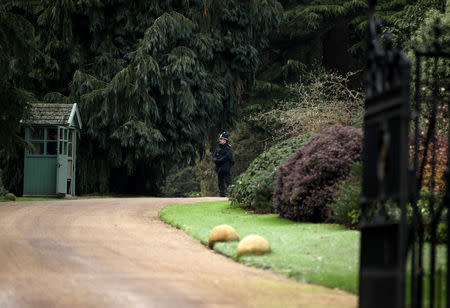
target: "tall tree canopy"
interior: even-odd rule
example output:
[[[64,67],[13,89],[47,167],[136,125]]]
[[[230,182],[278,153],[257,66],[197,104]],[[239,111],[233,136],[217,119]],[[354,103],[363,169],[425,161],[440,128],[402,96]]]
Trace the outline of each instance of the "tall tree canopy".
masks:
[[[28,108],[30,103],[37,101],[34,92],[36,83],[35,72],[35,62],[44,61],[47,57],[37,49],[35,38],[35,31],[32,23],[26,17],[33,14],[35,6],[27,1],[10,1],[0,0],[0,176],[8,180],[3,182],[6,188],[20,193],[22,185],[22,174],[23,154],[26,144],[23,140],[19,123],[29,117]],[[2,183],[0,179],[0,192]]]
[[[318,63],[343,72],[361,67],[366,29],[366,0],[279,0],[281,4],[274,0],[167,0],[0,0],[0,142],[4,145],[20,145],[18,121],[26,117],[26,105],[33,100],[52,103],[75,102],[79,104],[84,124],[78,156],[78,192],[119,191],[154,192],[166,169],[177,162],[191,161],[203,147],[206,140],[221,130],[232,127],[242,106],[250,106],[246,110],[270,109],[274,98],[281,96],[284,83],[295,81],[304,65]],[[393,33],[396,43],[402,46],[417,28],[430,8],[441,8],[446,0],[379,0],[377,11],[387,29]],[[256,83],[257,87],[249,96],[241,96]],[[9,154],[18,153],[12,146],[3,146]]]
[[[271,44],[272,48],[268,50],[264,66],[267,70],[261,74],[264,80],[273,80],[282,78],[284,72],[280,68],[287,65],[289,68],[289,60],[297,60],[304,64],[322,64],[327,67],[344,73],[350,70],[360,69],[364,67],[364,61],[367,33],[367,0],[280,0],[285,10],[285,17],[280,25],[280,32],[272,38]],[[427,12],[431,9],[444,9],[446,0],[377,0],[376,14],[382,22],[384,31],[392,32],[396,45],[404,47],[424,19]]]
[[[53,60],[41,64],[36,73],[41,81],[38,91],[45,102],[71,101],[79,104],[85,127],[82,133],[78,156],[78,187],[82,192],[117,190],[153,191],[167,168],[176,162],[192,160],[202,148],[212,128],[218,129],[231,128],[236,118],[236,111],[243,90],[254,84],[254,73],[259,64],[258,50],[268,45],[268,33],[275,30],[282,17],[282,6],[274,0],[237,1],[189,0],[168,1],[126,0],[42,0],[42,7],[35,21],[39,48]]]
[[[35,99],[30,84],[33,80],[32,73],[33,61],[40,55],[35,45],[34,29],[31,23],[24,17],[14,12],[11,5],[0,2],[0,146],[0,159],[8,160],[12,157],[20,156],[18,149],[25,145],[20,135],[19,121],[27,117],[27,105]]]

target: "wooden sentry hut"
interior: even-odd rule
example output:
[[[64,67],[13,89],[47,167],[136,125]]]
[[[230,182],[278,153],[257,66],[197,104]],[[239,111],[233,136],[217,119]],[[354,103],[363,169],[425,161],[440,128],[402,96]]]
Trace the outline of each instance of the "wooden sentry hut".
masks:
[[[76,158],[77,136],[82,126],[80,115],[77,104],[33,104],[31,108],[31,119],[25,123],[25,139],[33,145],[33,151],[25,151],[24,164],[24,175],[23,196],[58,196],[75,195],[76,179]]]

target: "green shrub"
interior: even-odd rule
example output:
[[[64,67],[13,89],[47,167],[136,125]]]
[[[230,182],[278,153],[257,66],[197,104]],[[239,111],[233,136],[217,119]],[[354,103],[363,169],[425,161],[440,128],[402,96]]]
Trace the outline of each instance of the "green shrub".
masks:
[[[354,162],[352,166],[352,171],[348,180],[344,181],[342,188],[339,192],[336,200],[328,206],[331,211],[331,215],[330,220],[333,222],[344,225],[349,228],[358,228],[361,211],[359,200],[361,192],[362,163]]]
[[[254,178],[254,188],[253,197],[250,201],[250,207],[254,209],[258,213],[273,213],[272,200],[272,196],[274,188],[275,175],[275,171],[260,171]]]
[[[271,201],[274,187],[275,177],[278,165],[290,157],[294,151],[301,147],[309,138],[312,134],[304,134],[279,143],[273,146],[258,156],[250,165],[247,170],[236,179],[233,185],[229,187],[228,192],[232,204],[240,204],[244,206],[253,208],[257,212],[273,212]]]
[[[265,140],[269,137],[264,132],[255,127],[245,122],[237,123],[237,127],[230,134],[230,143],[234,152],[235,163],[231,169],[232,178],[235,178],[244,172],[249,166],[254,159],[268,148],[267,142]]]
[[[431,223],[432,217],[430,209],[430,199],[434,198],[434,212],[440,203],[441,204],[443,201],[443,196],[435,192],[434,193],[424,188],[420,192],[420,198],[418,201],[417,205],[422,217],[424,224],[424,240],[428,242],[431,241]],[[447,209],[444,208],[440,216],[437,227],[436,232],[436,241],[439,243],[445,243],[447,240],[447,226],[446,221],[447,213]],[[412,223],[413,215],[412,209],[408,213],[408,220]]]
[[[361,189],[362,167],[362,163],[354,163],[352,166],[352,172],[350,178],[344,182],[336,200],[328,206],[331,211],[331,215],[330,220],[336,223],[344,225],[350,228],[358,228],[361,214],[361,210],[359,200]],[[431,224],[430,199],[435,198],[434,208],[442,202],[442,196],[437,193],[432,193],[426,189],[422,189],[419,194],[420,198],[417,204],[420,213],[421,213],[424,224],[424,240],[427,242],[431,241]],[[445,221],[447,213],[447,209],[444,209],[439,219],[436,231],[436,239],[437,243],[445,243],[447,240],[447,225]],[[413,222],[413,213],[411,205],[408,205],[407,219],[411,225]],[[388,209],[389,215],[393,217],[397,217],[401,214],[398,209]]]
[[[212,153],[207,147],[205,151],[199,160],[197,160],[193,169],[196,177],[200,184],[201,197],[212,196],[218,196],[218,184],[217,173],[215,172],[215,168],[214,163],[212,159]]]
[[[196,196],[197,193],[200,192],[200,184],[196,177],[192,167],[188,166],[189,167],[173,167],[169,172],[168,176],[167,176],[165,185],[161,187],[161,192],[164,196],[171,197],[185,197]]]

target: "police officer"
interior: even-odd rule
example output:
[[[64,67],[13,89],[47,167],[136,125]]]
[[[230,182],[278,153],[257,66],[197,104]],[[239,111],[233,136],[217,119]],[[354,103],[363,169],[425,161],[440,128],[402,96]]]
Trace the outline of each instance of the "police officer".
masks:
[[[219,193],[220,197],[226,197],[226,188],[232,184],[231,179],[230,171],[231,167],[234,163],[233,151],[228,141],[228,135],[225,131],[219,135],[219,144],[213,155],[213,160],[215,164],[215,170],[218,175],[218,179]]]

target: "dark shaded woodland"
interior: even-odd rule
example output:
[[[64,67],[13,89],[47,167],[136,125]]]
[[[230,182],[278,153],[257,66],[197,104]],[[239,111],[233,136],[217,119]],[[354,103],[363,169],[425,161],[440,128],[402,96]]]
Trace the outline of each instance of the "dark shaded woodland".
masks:
[[[157,194],[171,166],[192,164],[216,141],[218,131],[232,129],[249,114],[273,108],[274,99],[285,97],[284,83],[298,81],[299,72],[306,67],[320,66],[343,73],[363,69],[367,5],[365,0],[284,0],[219,1],[207,0],[150,1],[138,0],[92,0],[16,1],[0,0],[0,167],[5,189],[21,195],[23,150],[27,147],[22,138],[20,120],[26,119],[29,104],[36,102],[55,103],[78,102],[84,125],[78,150],[78,194],[102,192]],[[441,0],[385,0],[380,2],[378,11],[386,30],[392,31],[396,45],[404,47],[431,8],[440,9],[446,4]]]

